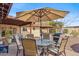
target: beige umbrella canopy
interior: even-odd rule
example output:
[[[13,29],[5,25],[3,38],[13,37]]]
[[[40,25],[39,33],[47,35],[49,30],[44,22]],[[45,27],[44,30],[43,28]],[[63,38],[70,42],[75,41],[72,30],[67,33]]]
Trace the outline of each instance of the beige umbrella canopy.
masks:
[[[41,8],[41,9],[31,10],[31,11],[17,12],[17,17],[15,17],[21,20],[30,22],[31,21],[31,22],[36,22],[36,21],[39,21],[40,22],[40,26],[42,25],[41,21],[51,21],[51,20],[55,20],[60,18],[64,18],[64,16],[66,16],[69,12],[67,11],[56,10],[51,8]],[[40,29],[40,31],[42,33],[41,29]],[[42,34],[41,35],[42,36]],[[41,28],[41,27],[40,27]]]
[[[54,10],[56,9],[48,8],[40,8],[42,9],[38,9],[29,11],[19,12],[17,12],[17,14],[16,18],[17,18],[24,21],[32,21],[33,22],[38,21],[38,18],[41,18],[41,21],[52,20],[59,19],[60,18],[64,18],[64,16],[66,16],[68,12],[68,11]]]

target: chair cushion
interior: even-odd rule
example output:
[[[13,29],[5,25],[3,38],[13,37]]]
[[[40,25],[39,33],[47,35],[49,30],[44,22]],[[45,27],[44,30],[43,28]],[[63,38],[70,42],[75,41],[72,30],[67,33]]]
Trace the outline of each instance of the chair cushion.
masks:
[[[0,53],[8,53],[8,46],[2,45],[0,45]]]
[[[59,47],[61,43],[57,43],[56,47],[57,45]]]
[[[56,47],[52,47],[54,48],[49,48],[49,52],[50,51],[54,53],[58,53],[58,48]]]

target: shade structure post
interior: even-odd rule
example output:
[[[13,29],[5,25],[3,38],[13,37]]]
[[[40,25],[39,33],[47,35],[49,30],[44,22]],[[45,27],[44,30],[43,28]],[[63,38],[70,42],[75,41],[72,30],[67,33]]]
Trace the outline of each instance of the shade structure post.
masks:
[[[20,35],[21,33],[21,25],[20,27]]]
[[[31,25],[30,23],[30,34],[32,34],[32,30]]]
[[[23,39],[22,32],[21,33],[22,29],[21,31],[22,26],[20,26],[20,34],[19,32],[20,38],[19,38],[21,41],[22,44],[22,37]]]

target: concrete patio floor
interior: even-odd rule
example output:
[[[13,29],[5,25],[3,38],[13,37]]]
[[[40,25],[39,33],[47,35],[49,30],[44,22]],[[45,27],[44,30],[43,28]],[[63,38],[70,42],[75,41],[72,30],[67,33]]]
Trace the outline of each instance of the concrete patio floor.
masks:
[[[69,56],[79,56],[79,52],[76,52],[75,50],[72,49],[74,48],[70,47],[76,44],[79,44],[79,37],[70,37],[67,44],[66,49],[66,55]],[[9,53],[0,53],[0,56],[16,56],[17,51],[17,47],[15,43],[13,43],[9,45]],[[23,56],[22,51],[21,52],[19,55],[19,56]],[[79,48],[79,47],[78,45],[77,47],[76,50],[77,49],[77,51],[79,51],[79,49],[78,50],[77,48],[78,48]],[[50,55],[48,56],[52,56],[54,55]]]
[[[70,37],[68,40],[68,42],[66,48],[66,55],[69,56],[79,56],[79,52],[74,51],[77,50],[79,51],[79,37]],[[77,43],[78,45],[78,46],[74,48],[72,48],[72,46],[76,46]],[[76,50],[73,50],[74,49]]]

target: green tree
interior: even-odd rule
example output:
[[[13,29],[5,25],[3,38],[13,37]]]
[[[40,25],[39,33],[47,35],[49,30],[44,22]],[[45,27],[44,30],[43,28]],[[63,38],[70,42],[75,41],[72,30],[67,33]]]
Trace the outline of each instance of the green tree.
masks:
[[[48,25],[52,25],[52,26],[57,28],[61,28],[65,25],[64,24],[63,22],[57,22],[53,21],[48,23],[50,24]]]
[[[64,23],[62,22],[57,22],[53,21],[48,23],[50,24],[48,25],[52,25],[54,28],[55,29],[51,31],[55,33],[57,29],[61,29],[64,25]]]
[[[8,30],[5,31],[5,35],[8,37],[10,37],[12,35],[12,31],[8,29]]]
[[[58,25],[58,28],[62,28],[64,25],[64,23],[62,22],[56,22],[56,25]]]

